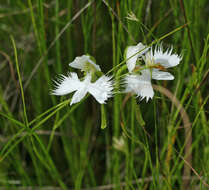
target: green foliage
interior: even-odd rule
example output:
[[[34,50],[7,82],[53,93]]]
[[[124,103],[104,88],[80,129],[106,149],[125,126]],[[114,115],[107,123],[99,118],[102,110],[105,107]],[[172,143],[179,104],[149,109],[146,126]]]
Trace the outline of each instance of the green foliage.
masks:
[[[209,124],[208,85],[209,69],[208,58],[209,43],[208,0],[193,1],[173,0],[168,1],[138,0],[109,1],[105,0],[80,1],[38,0],[17,1],[5,0],[0,6],[0,80],[0,189],[17,189],[23,187],[47,187],[65,189],[127,189],[207,189],[209,182]],[[124,57],[124,51],[128,45],[135,45],[140,41],[148,45],[154,45],[161,40],[168,48],[171,44],[177,52],[183,56],[181,64],[173,70],[175,81],[161,82],[156,83],[163,88],[155,91],[154,99],[147,103],[129,94],[117,93],[120,89],[119,81],[127,70]],[[65,74],[71,70],[68,65],[75,57],[85,54],[93,55],[104,72],[114,76],[116,92],[114,98],[108,100],[106,105],[101,106],[89,95],[80,102],[70,107],[71,98],[67,96],[60,98],[49,95],[52,88],[52,80],[59,74]],[[188,155],[192,155],[192,162],[188,161]],[[191,137],[189,127],[193,130]],[[189,120],[190,124],[184,120]]]

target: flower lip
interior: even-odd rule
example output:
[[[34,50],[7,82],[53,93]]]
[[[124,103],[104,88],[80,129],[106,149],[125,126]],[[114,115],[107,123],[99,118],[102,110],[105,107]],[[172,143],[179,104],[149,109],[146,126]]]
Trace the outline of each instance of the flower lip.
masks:
[[[180,56],[174,53],[172,53],[173,49],[172,47],[168,48],[167,50],[163,52],[163,49],[162,44],[160,45],[155,47],[154,51],[151,54],[151,55],[153,58],[155,63],[158,63],[165,68],[168,68],[173,67],[178,65],[182,59],[182,56]]]
[[[146,98],[146,102],[148,102],[148,100],[153,98],[154,94],[154,92],[151,83],[151,76],[150,71],[149,69],[145,69],[141,71],[141,75],[133,74],[128,74],[124,79],[124,80],[126,87],[124,92],[132,92],[136,94],[137,94],[138,98],[139,96],[141,101],[142,100],[145,98]]]
[[[104,104],[108,98],[112,97],[113,93],[113,84],[112,77],[106,76],[104,75],[102,76],[97,80],[93,83],[92,82],[88,90],[89,93],[94,96],[94,97],[100,104]]]
[[[80,101],[81,101],[88,92],[101,104],[105,103],[107,99],[111,97],[113,93],[112,94],[113,89],[112,78],[104,75],[94,82],[91,82],[91,73],[87,73],[86,77],[81,81],[78,77],[76,73],[72,72],[67,74],[69,75],[67,76],[62,75],[55,81],[55,88],[51,93],[52,95],[56,95],[60,96],[61,95],[65,95],[71,93],[75,91],[70,104],[71,105]]]
[[[76,73],[72,72],[70,72],[66,75],[68,76],[62,75],[61,75],[55,80],[54,81],[55,85],[55,89],[52,90],[50,94],[53,95],[61,96],[62,95],[66,95],[72,92],[77,90],[77,89],[82,87],[81,84],[81,82],[78,77]]]

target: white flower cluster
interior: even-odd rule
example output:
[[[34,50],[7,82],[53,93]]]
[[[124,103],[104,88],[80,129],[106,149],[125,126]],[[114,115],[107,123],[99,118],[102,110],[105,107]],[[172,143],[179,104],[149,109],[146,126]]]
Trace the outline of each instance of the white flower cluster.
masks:
[[[178,54],[172,54],[172,48],[168,49],[164,52],[163,53],[163,49],[162,45],[158,46],[155,47],[155,49],[146,47],[141,43],[140,43],[135,46],[129,46],[126,51],[127,66],[129,71],[129,74],[127,74],[124,80],[125,82],[125,92],[132,92],[136,94],[140,97],[141,100],[145,98],[146,98],[146,103],[150,98],[152,99],[154,95],[154,92],[151,83],[151,79],[160,80],[173,80],[174,76],[168,72],[164,72],[168,68],[173,67],[179,64],[182,58],[183,57],[176,55]],[[146,64],[142,65],[136,66],[137,62],[140,57],[144,62]]]
[[[78,78],[77,73],[73,72],[69,72],[68,76],[61,75],[60,78],[55,81],[55,89],[51,91],[53,92],[50,94],[57,95],[65,95],[75,91],[71,101],[71,105],[78,102],[88,93],[89,93],[94,96],[94,97],[100,104],[104,104],[107,99],[112,96],[113,86],[113,84],[110,77],[104,75],[102,76],[94,82],[92,82],[92,77],[95,71],[101,71],[100,67],[97,65],[95,63],[88,55],[84,55],[80,57],[76,57],[74,61],[69,64],[71,67],[79,69],[82,71],[86,72],[86,76],[85,77],[82,81]]]
[[[126,58],[126,62],[129,73],[124,77],[125,88],[124,92],[127,93],[131,92],[136,94],[141,100],[146,98],[146,102],[151,98],[152,100],[154,93],[151,82],[151,79],[160,80],[173,80],[174,76],[168,72],[164,71],[168,68],[173,67],[179,64],[182,58],[176,54],[172,54],[172,48],[169,49],[163,52],[162,45],[157,46],[153,49],[145,46],[141,43],[139,43],[135,46],[128,46],[125,53]],[[79,80],[77,73],[73,72],[68,73],[68,76],[61,75],[55,82],[55,89],[51,91],[53,95],[65,95],[75,91],[71,101],[71,105],[78,102],[89,92],[100,104],[104,104],[107,100],[109,98],[113,96],[113,84],[112,77],[107,76],[103,75],[95,80],[95,73],[100,72],[101,74],[101,69],[89,55],[84,55],[79,57],[76,57],[74,61],[68,65],[74,68],[79,69],[85,73],[85,76],[83,80]],[[143,60],[144,64],[137,64]]]

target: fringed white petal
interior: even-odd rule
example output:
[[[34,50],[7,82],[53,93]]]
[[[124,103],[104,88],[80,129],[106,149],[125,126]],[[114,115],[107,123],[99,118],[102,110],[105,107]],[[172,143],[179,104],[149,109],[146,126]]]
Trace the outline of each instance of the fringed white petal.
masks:
[[[99,78],[96,82],[92,83],[91,84],[88,89],[88,92],[92,95],[93,95],[96,100],[101,104],[104,104],[106,100],[112,96],[113,92],[113,82],[111,81],[111,77],[110,77],[103,75],[103,76]]]
[[[167,68],[173,67],[179,64],[182,59],[182,57],[176,54],[172,54],[172,52],[173,48],[168,49],[164,52],[163,53],[162,45],[158,46],[156,46],[156,47],[153,54],[154,60],[157,65],[158,63],[164,67]]]
[[[113,83],[110,77],[104,75],[97,80],[96,82],[92,83],[91,80],[91,75],[92,74],[88,73],[83,81],[82,80],[81,82],[76,73],[69,73],[68,76],[61,75],[61,79],[60,77],[56,82],[55,80],[56,86],[54,90],[53,89],[51,94],[56,95],[65,95],[70,93],[74,91],[76,91],[72,98],[70,105],[71,105],[80,101],[81,101],[88,92],[95,97],[95,98],[100,104],[104,104],[107,99],[113,95]]]
[[[145,69],[141,71],[141,75],[130,74],[125,77],[125,81],[126,87],[125,92],[133,92],[139,96],[141,100],[145,98],[147,103],[150,98],[152,99],[154,95],[154,92],[151,83],[151,75],[150,70],[146,69]]]
[[[130,73],[131,72],[134,70],[136,64],[137,58],[143,55],[148,49],[148,48],[141,43],[139,43],[135,46],[128,46],[126,52],[126,59],[129,59],[125,62],[127,63],[127,67]],[[134,55],[136,56],[133,56]]]
[[[151,73],[152,75],[152,79],[159,80],[173,80],[174,78],[174,76],[168,72],[159,71],[158,69],[152,69]]]
[[[54,81],[55,83],[55,88],[56,89],[52,90],[51,94],[54,95],[65,95],[77,90],[83,87],[83,84],[82,83],[78,78],[77,74],[73,72],[69,73],[68,72],[68,76],[61,75],[59,76],[61,77]]]
[[[72,99],[70,103],[70,105],[71,105],[80,101],[81,101],[81,98],[82,100],[87,93],[87,89],[86,88],[82,88],[78,90],[77,90],[72,97]]]
[[[88,67],[88,64],[90,64],[94,67],[96,71],[101,71],[100,66],[94,63],[90,58],[90,56],[86,55],[81,55],[83,56],[79,56],[75,58],[73,62],[69,63],[69,67],[70,66],[74,68],[79,69],[83,71],[87,71]]]
[[[88,90],[91,85],[91,75],[92,74],[88,73],[85,78],[84,81],[81,82],[80,89],[79,87],[73,96],[70,104],[71,105],[80,101],[82,100],[80,99],[83,99],[86,94],[87,94]]]

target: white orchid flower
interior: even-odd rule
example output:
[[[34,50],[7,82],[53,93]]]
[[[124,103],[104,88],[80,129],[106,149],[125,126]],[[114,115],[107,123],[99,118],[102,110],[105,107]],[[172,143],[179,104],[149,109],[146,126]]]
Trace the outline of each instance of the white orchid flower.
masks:
[[[89,73],[88,72],[84,80],[82,81],[78,78],[77,74],[73,72],[72,72],[68,74],[68,76],[61,75],[61,77],[55,81],[56,86],[55,87],[51,94],[56,95],[65,95],[75,91],[70,104],[71,105],[80,101],[88,93],[89,93],[94,96],[94,97],[100,104],[104,104],[107,99],[112,96],[113,87],[112,82],[110,77],[104,75],[94,82],[91,82],[91,74]]]
[[[69,63],[69,67],[70,66],[74,68],[79,69],[82,71],[88,72],[91,71],[89,72],[101,71],[100,66],[95,63],[91,58],[89,55],[81,55],[83,56],[79,56],[75,58],[73,62]]]
[[[136,65],[137,59],[143,55],[149,48],[146,48],[146,46],[144,46],[141,42],[139,43],[135,46],[128,46],[126,50],[125,56],[127,60],[126,62],[128,70],[130,71],[128,72],[132,72],[134,69]]]
[[[121,136],[117,138],[118,137],[113,137],[113,148],[114,148],[119,151],[126,153],[126,148],[125,137],[126,136],[122,135]]]
[[[179,64],[182,58],[183,57],[176,55],[178,54],[172,54],[172,48],[167,50],[164,53],[162,49],[162,44],[161,46],[156,46],[156,47],[153,53],[152,49],[147,53],[143,57],[144,60],[146,65],[144,69],[142,66],[141,75],[134,73],[136,74],[130,74],[125,77],[125,81],[126,87],[125,92],[133,92],[139,96],[141,100],[145,98],[146,98],[146,103],[150,98],[152,99],[154,95],[154,92],[151,83],[151,79],[158,80],[173,80],[174,76],[168,72],[160,71],[172,67],[173,67]]]

